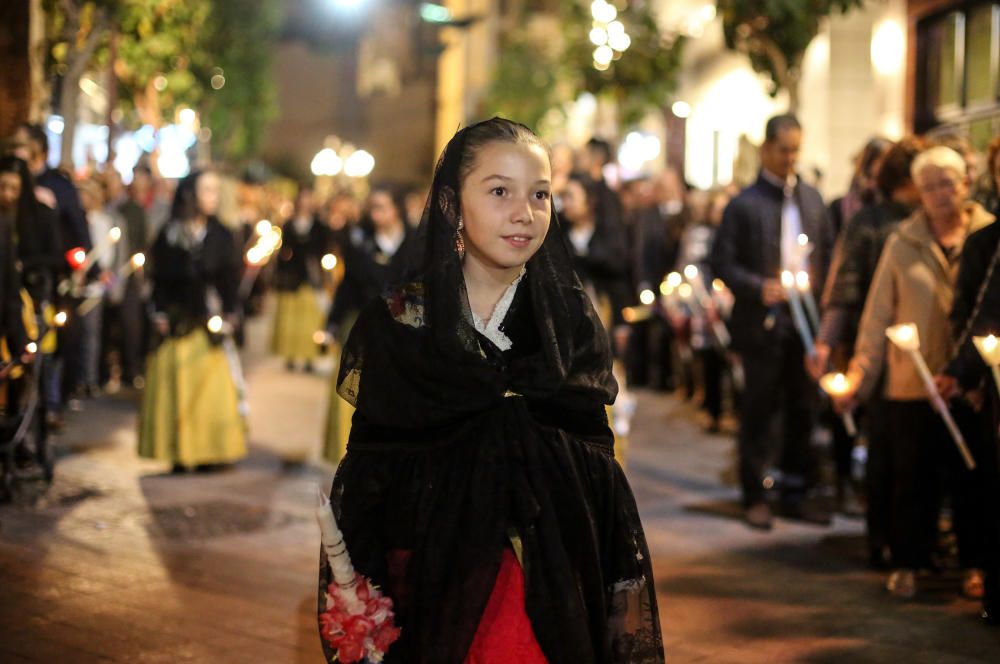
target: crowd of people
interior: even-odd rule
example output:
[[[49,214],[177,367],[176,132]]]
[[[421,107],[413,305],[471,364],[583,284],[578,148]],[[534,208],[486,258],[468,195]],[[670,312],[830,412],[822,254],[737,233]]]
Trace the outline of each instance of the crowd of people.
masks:
[[[889,571],[887,589],[902,600],[916,596],[919,571],[943,566],[939,514],[950,514],[966,596],[984,599],[989,616],[1000,612],[1000,474],[997,456],[997,389],[973,339],[1000,332],[997,205],[1000,186],[1000,138],[980,155],[961,136],[949,135],[870,140],[859,152],[849,190],[829,204],[797,172],[803,127],[785,114],[768,121],[756,182],[702,191],[691,187],[669,166],[656,176],[620,181],[610,143],[594,138],[578,151],[561,144],[551,148],[551,195],[572,264],[610,339],[620,398],[610,411],[619,461],[624,463],[633,387],[675,392],[699,404],[707,431],[719,433],[730,414],[737,420],[737,474],[747,526],[768,531],[777,516],[829,525],[835,511],[865,516],[871,565]],[[47,165],[47,136],[39,126],[25,125],[4,144],[0,165],[0,321],[6,342],[3,378],[17,365],[40,364],[38,391],[48,429],[64,427],[66,410],[84,409],[86,398],[125,387],[142,391],[138,453],[172,463],[176,472],[222,468],[246,455],[246,396],[238,353],[246,318],[260,313],[265,292],[275,299],[272,351],[292,370],[312,371],[324,348],[342,349],[363,309],[401,275],[408,258],[423,245],[426,189],[373,185],[362,198],[349,189],[322,196],[307,182],[286,194],[250,181],[237,182],[237,206],[222,215],[220,173],[204,168],[173,184],[140,163],[126,187],[113,169],[79,178]],[[344,457],[355,404],[337,395],[345,371],[333,370],[322,456],[334,465]],[[933,380],[933,393],[912,354],[886,337],[886,329],[910,325]],[[941,397],[969,454],[957,448],[936,397]],[[830,431],[830,459],[819,457],[818,431]],[[460,256],[467,250],[461,233],[456,235]],[[830,376],[839,376],[839,389],[828,389]]]

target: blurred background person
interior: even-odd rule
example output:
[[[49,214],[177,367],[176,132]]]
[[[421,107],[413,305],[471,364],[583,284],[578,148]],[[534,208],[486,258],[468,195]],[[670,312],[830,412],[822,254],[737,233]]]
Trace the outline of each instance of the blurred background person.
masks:
[[[323,328],[324,311],[320,308],[323,289],[323,270],[321,262],[330,245],[327,228],[319,221],[316,212],[315,192],[309,185],[301,185],[296,196],[293,216],[282,225],[282,243],[275,266],[273,282],[277,297],[277,301],[272,340],[272,352],[285,359],[287,370],[293,370],[299,361],[306,372],[311,372],[320,349],[315,341],[315,333]]]
[[[341,236],[344,266],[344,279],[337,288],[327,320],[327,334],[341,349],[361,309],[380,295],[383,289],[394,277],[398,277],[407,251],[409,232],[403,220],[403,214],[390,189],[376,185],[366,198],[364,214],[358,225],[349,231],[346,238]],[[332,375],[323,457],[335,466],[345,454],[353,408],[336,393],[338,370],[335,366]]]
[[[782,510],[787,516],[829,524],[830,513],[811,496],[818,482],[818,469],[812,439],[817,403],[817,386],[805,370],[804,359],[807,351],[793,323],[781,279],[782,271],[808,270],[810,287],[817,298],[822,291],[832,252],[833,234],[826,207],[817,191],[801,181],[795,172],[803,134],[797,118],[782,114],[769,119],[760,153],[761,168],[757,181],[734,198],[727,207],[713,245],[710,265],[735,296],[730,326],[734,351],[740,353],[745,379],[739,438],[740,471],[746,523],[753,528],[771,529],[772,512],[767,493],[768,486],[778,485]],[[782,438],[775,437],[771,423],[776,415],[782,418]],[[813,250],[805,256],[798,237],[804,234]],[[770,469],[776,466],[782,475],[778,483]]]
[[[99,375],[101,355],[102,323],[105,296],[114,265],[115,246],[105,242],[105,249],[97,252],[93,258],[94,270],[90,271],[82,291],[83,300],[74,313],[79,317],[81,331],[79,365],[80,383],[74,397],[94,397],[100,395],[100,379]],[[90,235],[95,238],[108,238],[112,228],[116,228],[115,220],[105,209],[105,202],[101,185],[95,179],[87,179],[80,184],[80,197],[86,216]]]
[[[891,325],[914,323],[920,340],[920,350],[933,374],[942,372],[951,356],[953,342],[948,323],[958,265],[967,235],[993,223],[993,217],[970,199],[964,159],[952,149],[937,145],[914,158],[911,173],[921,197],[921,207],[903,222],[886,243],[869,290],[848,375],[850,391],[838,400],[840,408],[850,408],[858,396],[866,400],[877,386],[884,361],[886,410],[872,416],[889,418],[892,478],[891,549],[893,571],[885,585],[893,597],[912,600],[916,593],[916,570],[930,566],[936,535],[942,482],[950,489],[961,566],[964,571],[963,592],[976,598],[983,595],[982,573],[985,527],[983,516],[982,452],[972,439],[969,447],[979,462],[980,470],[968,472],[940,417],[934,411],[914,362],[901,350],[889,344],[884,331]],[[956,421],[966,423],[972,412],[964,403],[951,401]]]
[[[879,137],[874,137],[868,141],[854,159],[854,171],[847,193],[830,204],[830,215],[835,237],[839,237],[846,224],[865,206],[875,202],[878,190],[876,179],[882,159],[892,145],[892,141]]]
[[[190,467],[211,470],[234,462],[246,455],[245,424],[240,408],[240,385],[229,356],[220,344],[224,330],[210,335],[206,325],[211,317],[220,316],[231,329],[235,327],[238,308],[237,288],[241,264],[232,233],[216,218],[219,202],[219,178],[212,170],[192,172],[179,183],[170,220],[162,229],[151,250],[147,273],[152,283],[153,325],[160,344],[147,357],[147,379],[139,420],[139,456],[172,462],[175,473]]]
[[[636,244],[635,253],[637,263],[635,269],[637,295],[646,289],[658,294],[660,284],[668,273],[673,270],[677,262],[680,241],[686,224],[683,183],[675,170],[668,167],[653,183],[653,201],[636,220],[637,228],[634,236]],[[670,392],[676,387],[673,346],[674,336],[670,322],[655,318],[633,326],[630,341],[629,379],[631,384]]]
[[[877,199],[863,208],[846,224],[838,240],[829,279],[823,296],[821,325],[817,338],[815,358],[810,361],[810,371],[816,381],[832,366],[838,371],[844,371],[853,351],[864,304],[885,242],[903,220],[911,215],[920,205],[920,197],[910,173],[913,160],[927,146],[923,139],[910,136],[902,139],[888,150],[882,160],[876,178]],[[889,522],[891,499],[891,471],[884,404],[880,389],[875,388],[866,407],[873,416],[861,418],[867,442],[865,470],[865,509],[870,564],[880,570],[889,564]],[[838,484],[838,500],[843,509],[850,500],[852,452],[854,443],[847,434],[840,418],[833,418],[835,468]]]
[[[983,618],[992,625],[1000,625],[1000,468],[997,463],[1000,456],[1000,394],[989,369],[974,344],[973,337],[1000,336],[1000,223],[995,222],[968,236],[962,252],[955,289],[955,296],[950,317],[955,343],[953,356],[943,375],[936,377],[940,393],[947,398],[966,398],[977,412],[965,432],[968,438],[981,440],[983,480],[986,492],[983,503],[984,541],[984,577]],[[995,187],[1000,191],[1000,135],[990,143],[988,155],[988,170]],[[994,217],[1000,216],[1000,202],[993,210]]]

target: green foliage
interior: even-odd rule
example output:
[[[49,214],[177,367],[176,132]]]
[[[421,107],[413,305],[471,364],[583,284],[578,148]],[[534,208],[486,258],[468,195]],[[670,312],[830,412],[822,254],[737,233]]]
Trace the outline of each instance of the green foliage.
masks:
[[[561,110],[561,106],[584,92],[613,99],[617,105],[621,122],[627,124],[634,122],[651,109],[663,107],[674,88],[682,51],[683,39],[663,36],[647,3],[636,1],[627,3],[617,0],[618,16],[631,40],[631,46],[603,72],[596,69],[593,62],[594,47],[588,35],[593,26],[589,0],[557,0],[554,17],[548,14],[548,21],[535,16],[528,21],[512,20],[518,27],[502,38],[499,61],[485,105],[489,111],[509,115],[534,126],[551,110]]]
[[[818,32],[822,19],[835,13],[844,13],[862,6],[864,0],[717,0],[718,11],[722,18],[727,47],[747,53],[755,70],[769,74],[775,83],[774,93],[783,88],[787,89],[795,101],[802,58],[809,44]]]
[[[114,70],[118,80],[118,103],[128,126],[172,121],[177,108],[192,107],[202,112],[202,124],[212,129],[216,154],[224,159],[240,160],[252,155],[276,107],[274,87],[270,77],[270,43],[276,39],[283,15],[281,0],[42,0],[47,17],[48,69],[52,75],[65,75],[74,56],[82,52],[79,44],[94,37],[100,41],[86,64],[89,68],[106,68],[112,55],[112,40],[118,42]],[[212,77],[222,72],[226,83],[220,90],[212,89]],[[165,79],[166,86],[153,85],[160,75]]]
[[[216,0],[205,27],[205,59],[197,71],[207,91],[204,107],[206,124],[213,130],[213,146],[227,159],[238,161],[253,155],[259,146],[267,124],[277,112],[276,91],[271,75],[271,49],[267,47],[276,39],[283,19],[282,3],[278,0],[242,0],[238,2]],[[211,89],[211,79],[219,70],[224,74],[225,86],[218,90]]]

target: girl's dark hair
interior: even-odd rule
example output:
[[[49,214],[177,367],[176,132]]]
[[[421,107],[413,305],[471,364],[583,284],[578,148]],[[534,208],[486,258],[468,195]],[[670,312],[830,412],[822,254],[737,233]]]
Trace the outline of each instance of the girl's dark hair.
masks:
[[[13,173],[20,177],[21,189],[16,208],[16,222],[22,224],[33,221],[37,205],[41,205],[35,199],[33,178],[26,162],[16,156],[2,156],[0,160],[0,173]]]
[[[171,211],[170,220],[185,221],[195,218],[198,213],[197,190],[197,182],[203,175],[215,171],[207,170],[193,170],[179,182],[176,189]]]
[[[530,145],[537,145],[547,152],[547,148],[540,138],[526,126],[500,117],[495,117],[487,121],[482,122],[468,129],[459,162],[458,175],[458,182],[460,186],[475,167],[477,154],[487,145],[496,142]]]
[[[901,139],[885,153],[876,180],[878,189],[885,199],[890,199],[894,191],[906,185],[911,179],[911,166],[917,155],[927,148],[926,141],[920,137],[912,136],[906,136]]]

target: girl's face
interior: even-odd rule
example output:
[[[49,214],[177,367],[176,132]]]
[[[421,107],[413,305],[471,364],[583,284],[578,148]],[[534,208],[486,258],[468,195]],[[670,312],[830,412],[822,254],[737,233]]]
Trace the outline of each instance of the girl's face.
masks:
[[[574,225],[588,220],[590,216],[590,208],[587,193],[582,184],[576,180],[569,180],[564,190],[561,195],[562,206],[562,216],[570,223]]]
[[[539,145],[493,142],[482,147],[476,156],[474,167],[461,184],[461,205],[467,261],[471,257],[488,268],[511,269],[523,266],[540,247],[548,230],[551,214],[551,168],[547,154]]]
[[[200,214],[207,216],[215,215],[219,209],[220,185],[218,177],[215,173],[210,172],[206,172],[199,177],[195,186],[197,201],[197,206]]]
[[[381,191],[376,191],[371,194],[368,201],[369,211],[369,215],[376,230],[386,230],[399,221],[399,213],[391,197],[388,193]]]
[[[0,174],[0,210],[8,210],[13,209],[16,205],[21,193],[21,181],[20,176],[16,173],[6,172]]]

